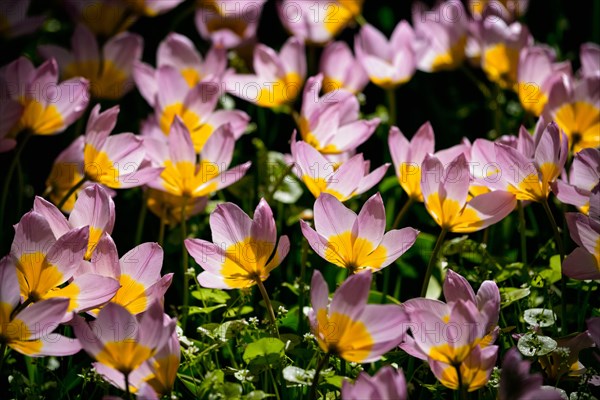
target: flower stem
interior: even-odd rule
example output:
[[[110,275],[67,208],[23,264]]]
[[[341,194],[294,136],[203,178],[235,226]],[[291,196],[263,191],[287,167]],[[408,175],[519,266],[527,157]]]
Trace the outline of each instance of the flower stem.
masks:
[[[7,346],[6,342],[3,341],[1,345],[0,346],[0,373],[2,373],[2,372]]]
[[[25,146],[32,134],[28,131],[23,134],[23,138],[19,144],[9,167],[5,175],[5,179],[2,191],[2,196],[0,200],[0,244],[2,241],[3,226],[5,210],[10,188],[10,184],[16,168],[19,163],[20,156]]]
[[[148,196],[149,191],[144,191],[142,199],[142,203],[138,217],[136,232],[135,243],[136,245],[140,244],[142,239],[143,229],[145,224],[145,220],[147,213],[147,203],[149,195]]]
[[[131,394],[129,386],[129,375],[128,373],[124,373],[125,384],[126,398],[127,400],[131,400]]]
[[[74,186],[70,188],[68,192],[66,194],[60,201],[57,206],[58,209],[62,211],[62,209],[64,205],[73,194],[84,184],[87,179],[88,178],[84,175]]]
[[[189,266],[188,258],[188,254],[187,249],[185,245],[185,240],[187,237],[186,208],[187,201],[187,197],[184,197],[182,202],[181,217],[181,237],[182,259],[182,267],[183,289],[182,319],[181,326],[184,333],[185,331],[187,322],[189,303],[189,280],[187,274],[188,264]]]
[[[397,229],[397,228],[404,217],[414,202],[414,199],[410,196],[407,201],[401,209],[397,215],[394,221],[391,229]]]
[[[165,230],[166,222],[167,206],[163,205],[162,209],[161,209],[160,224],[158,239],[158,243],[161,247],[163,246]]]
[[[522,200],[518,200],[518,207],[519,229],[520,236],[521,254],[521,258],[524,265],[528,264],[527,263],[527,254],[526,231],[526,224],[523,205]]]
[[[394,89],[387,89],[386,91],[388,103],[389,118],[388,122],[389,126],[397,125],[396,124],[396,94]]]
[[[320,361],[316,368],[312,384],[310,389],[309,396],[309,400],[316,400],[317,390],[319,383],[319,378],[321,370],[322,370],[327,363],[330,355],[330,353],[326,353],[325,357]]]
[[[274,312],[272,305],[265,287],[260,277],[256,277],[255,281],[257,285],[265,303],[268,313],[271,324],[274,331],[279,338],[279,334],[277,324]]]
[[[299,296],[298,319],[298,332],[302,334],[304,327],[304,317],[303,310],[305,299],[305,285],[306,267],[308,256],[308,240],[302,240],[301,250],[300,265],[300,281]]]
[[[442,246],[443,242],[448,230],[447,228],[443,228],[439,236],[432,253],[427,268],[421,292],[421,297],[426,297],[427,290],[434,266],[437,260],[438,254]]]
[[[464,72],[468,79],[472,81],[478,88],[484,96],[485,98],[490,99],[491,97],[491,93],[487,86],[473,74],[473,72],[467,67],[463,65],[462,64],[461,69]]]

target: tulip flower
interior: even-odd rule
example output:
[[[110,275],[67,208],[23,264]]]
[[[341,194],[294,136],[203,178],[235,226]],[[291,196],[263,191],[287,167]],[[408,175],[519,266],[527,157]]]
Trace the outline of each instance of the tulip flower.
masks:
[[[364,160],[362,153],[354,156],[339,165],[328,160],[312,146],[302,141],[296,142],[294,136],[291,147],[292,158],[296,168],[296,175],[304,182],[311,193],[317,198],[323,193],[331,194],[339,200],[344,201],[367,191],[377,184],[384,176],[390,164],[385,164],[369,173],[370,162]]]
[[[402,304],[410,319],[411,336],[407,335],[400,347],[410,354],[420,359],[427,360],[434,374],[443,385],[452,389],[472,391],[479,389],[486,384],[496,359],[498,347],[490,345],[495,341],[498,332],[497,325],[500,308],[500,295],[497,285],[492,281],[484,281],[476,296],[466,279],[449,269],[443,288],[446,303],[437,300],[420,298],[410,299]]]
[[[84,177],[80,182],[88,180],[100,183],[111,188],[129,188],[143,185],[154,179],[161,174],[163,168],[153,168],[143,164],[145,153],[142,139],[130,133],[125,133],[109,136],[115,125],[119,111],[119,106],[113,107],[100,114],[100,105],[96,105],[92,111],[88,122],[84,139]]]
[[[190,89],[189,81],[181,71],[179,66],[164,65],[155,70],[145,64],[138,63],[135,68],[134,78],[141,94],[154,109],[154,115],[145,123],[144,131],[153,131],[162,132],[165,137],[169,135],[174,120],[179,116],[191,133],[196,153],[200,153],[207,141],[215,131],[227,123],[231,124],[231,130],[237,140],[244,133],[249,121],[249,117],[246,113],[236,110],[216,110],[217,105],[221,90],[218,84],[220,77],[214,75],[210,81],[203,81],[195,85]]]
[[[105,236],[100,241],[89,265],[81,266],[77,274],[84,274],[89,272],[114,279],[120,284],[114,296],[109,301],[123,307],[130,313],[135,315],[146,311],[153,302],[157,301],[162,303],[164,295],[172,283],[173,273],[165,274],[162,278],[160,274],[163,264],[163,249],[156,243],[144,243],[134,248],[125,254],[119,259],[116,247],[110,236]],[[98,308],[89,312],[95,316],[98,312]]]
[[[74,21],[85,24],[92,32],[107,39],[125,30],[130,26],[138,19],[137,15],[132,14],[130,9],[125,1],[107,0],[64,0],[66,10]]]
[[[370,271],[348,277],[335,292],[331,301],[328,300],[329,291],[325,280],[319,271],[315,269],[311,283],[311,301],[312,309],[308,312],[312,331],[321,349],[328,354],[334,354],[347,361],[361,363],[373,362],[379,360],[383,354],[397,346],[406,334],[403,328],[408,321],[407,316],[399,305],[368,305],[367,301],[372,279],[372,275]],[[314,380],[318,380],[317,372]]]
[[[198,164],[196,154],[190,133],[180,119],[176,118],[173,124],[165,146],[163,141],[155,140],[147,140],[146,146],[150,160],[154,165],[164,167],[162,173],[155,179],[147,184],[152,188],[166,192],[177,197],[190,199],[203,197],[230,185],[242,178],[250,167],[251,161],[228,170],[233,154],[235,139],[229,124],[223,125],[208,140],[204,146]]]
[[[286,41],[279,53],[264,45],[259,44],[255,47],[253,60],[254,74],[231,74],[224,78],[227,91],[238,97],[263,107],[273,108],[282,106],[294,101],[299,94],[306,75],[306,60],[304,46],[297,38],[293,37]]]
[[[593,148],[586,148],[575,154],[568,177],[568,181],[557,179],[552,189],[560,201],[566,204],[570,204],[576,206],[580,212],[587,214],[590,206],[589,200],[593,189],[598,186],[600,179],[600,150]]]
[[[320,74],[315,77],[309,78],[304,90],[301,114],[297,121],[302,139],[323,154],[338,154],[351,151],[366,141],[374,132],[380,121],[377,117],[371,120],[359,120],[359,104],[356,97],[350,93],[340,91],[319,97],[319,92],[322,85],[323,78]]]
[[[133,86],[132,72],[134,63],[142,58],[143,40],[140,35],[124,32],[108,40],[100,52],[97,41],[92,32],[83,25],[77,25],[71,40],[72,52],[55,45],[43,45],[38,48],[38,51],[44,59],[56,59],[61,72],[61,76],[66,80],[80,75],[90,81],[90,92],[95,98],[115,100],[120,98],[128,92]]]
[[[600,75],[594,75],[577,80],[566,75],[562,75],[560,80],[555,83],[550,91],[547,105],[544,112],[544,119],[548,120],[554,120],[567,137],[571,151],[576,152],[589,147],[595,148],[600,146]]]
[[[226,289],[251,287],[256,284],[260,284],[268,278],[271,271],[279,265],[289,252],[290,244],[287,236],[281,236],[276,248],[277,238],[276,227],[272,212],[266,201],[262,199],[256,209],[253,220],[232,202],[219,205],[210,217],[210,225],[212,233],[212,243],[201,239],[186,239],[185,245],[191,255],[204,270],[198,277],[199,283],[205,287]]]
[[[581,76],[586,77],[591,77],[600,75],[600,46],[594,43],[590,42],[581,45],[580,51],[581,71],[580,69]]]
[[[51,298],[60,297],[70,299],[63,316],[65,321],[71,319],[71,311],[80,312],[95,308],[109,301],[115,294],[119,286],[114,279],[94,274],[84,274],[74,277],[87,249],[89,227],[85,227],[73,229],[56,239],[49,223],[43,215],[34,211],[30,211],[22,217],[20,221],[15,227],[15,234],[10,253],[10,265],[16,269],[21,296],[25,302],[30,303]]]
[[[114,202],[107,192],[99,185],[93,184],[81,192],[68,219],[51,203],[40,197],[36,196],[34,203],[34,211],[45,217],[56,240],[73,229],[84,227],[89,227],[89,235],[87,249],[84,258],[87,260],[91,259],[93,252],[102,236],[111,234],[114,226],[115,218]]]
[[[288,0],[277,1],[278,12],[280,19],[283,25],[291,34],[300,39],[305,43],[321,45],[327,43],[340,33],[354,18],[360,15],[364,0],[317,0],[313,2],[308,2]]]
[[[227,49],[237,48],[255,41],[256,37],[256,33],[261,13],[266,0],[248,0],[241,2],[234,0],[203,1],[195,13],[195,25],[200,35],[204,40],[212,41],[213,45]]]
[[[15,100],[4,99],[3,101],[0,101],[0,115],[2,115],[2,119],[0,119],[0,153],[6,152],[11,150],[16,146],[17,142],[10,134],[12,129],[17,123],[21,117],[23,110],[23,108],[19,102]]]
[[[588,331],[577,334],[573,334],[563,337],[555,339],[557,343],[557,348],[548,354],[539,357],[538,360],[546,376],[550,379],[556,381],[562,378],[573,377],[579,377],[586,373],[587,368],[579,361],[579,354],[582,350],[596,346]]]
[[[519,56],[522,49],[532,44],[533,40],[526,26],[518,22],[508,25],[502,19],[495,16],[488,16],[483,20],[481,33],[482,47],[481,66],[490,81],[495,82],[504,88],[512,88],[518,81]]]
[[[361,92],[369,82],[369,78],[360,61],[353,56],[351,48],[344,42],[339,41],[328,44],[324,49],[320,61],[320,72],[323,76],[323,92],[329,92],[334,91],[339,89],[346,90],[354,94]]]
[[[562,73],[569,75],[571,74],[571,66],[569,62],[558,63],[554,62],[555,55],[553,50],[546,46],[531,46],[521,50],[518,63],[517,82],[518,86],[516,88],[522,107],[528,112],[536,116],[540,116],[548,100],[549,92],[553,85],[560,77]]]
[[[483,19],[490,14],[501,18],[505,21],[509,22],[515,20],[516,18],[525,14],[528,8],[529,0],[468,0],[468,7],[471,14],[477,20]]]
[[[393,125],[390,129],[388,139],[388,144],[394,166],[400,185],[412,201],[423,202],[423,196],[421,190],[421,168],[426,155],[434,152],[434,133],[430,123],[426,122],[418,130],[409,142],[399,129]]]
[[[365,372],[361,372],[356,379],[354,383],[350,383],[348,380],[344,380],[342,384],[341,393],[342,399],[347,400],[382,399],[389,399],[406,400],[408,397],[407,393],[406,380],[402,370],[395,370],[392,366],[386,365],[379,370],[376,374],[371,377]]]
[[[412,228],[406,228],[385,232],[386,219],[383,201],[379,193],[372,196],[364,204],[358,216],[351,210],[347,208],[338,200],[334,196],[324,193],[315,201],[314,212],[315,229],[311,228],[305,221],[300,220],[302,232],[309,244],[317,254],[326,260],[342,268],[346,268],[351,274],[367,270],[377,271],[391,264],[413,245],[419,232]]]
[[[160,14],[165,13],[174,8],[185,0],[126,0],[125,3],[136,13],[149,17],[154,17]]]
[[[467,40],[468,18],[461,1],[451,0],[440,3],[431,10],[427,10],[424,4],[415,2],[412,12],[412,18],[415,34],[415,41],[414,46],[418,69],[425,72],[434,72],[455,69],[461,65],[465,57],[465,47]]]
[[[9,39],[29,34],[38,29],[43,23],[45,19],[44,15],[29,17],[27,14],[31,0],[10,0],[4,2],[0,11],[0,21],[2,21],[0,28],[0,38]]]
[[[380,31],[370,25],[364,25],[355,39],[355,51],[357,58],[362,64],[370,79],[374,84],[384,89],[393,89],[409,81],[416,70],[416,63],[415,54],[412,46],[415,39],[415,34],[409,23],[401,20],[397,25],[389,41],[385,37]]]
[[[21,116],[17,124],[12,129],[13,136],[24,130],[28,130],[37,135],[53,135],[63,131],[83,114],[89,102],[89,82],[82,78],[73,78],[58,84],[58,68],[55,59],[46,61],[36,69],[28,59],[23,56],[0,69],[0,79],[3,95],[7,97],[1,101],[12,99],[19,102],[23,108]]]
[[[123,374],[127,383],[130,373],[154,356],[169,340],[175,328],[176,320],[164,319],[163,308],[159,302],[154,302],[145,313],[138,316],[131,315],[124,307],[114,303],[107,304],[100,312],[97,319],[89,324],[78,315],[72,325],[76,335],[85,351],[98,362]]]
[[[203,212],[208,204],[209,197],[207,196],[184,199],[183,197],[174,195],[165,191],[148,188],[148,198],[147,205],[150,211],[160,218],[162,223],[174,226],[181,223],[182,214],[188,219]],[[181,209],[185,206],[185,210]]]
[[[589,199],[590,205],[589,216],[578,213],[567,213],[566,218],[571,238],[578,246],[575,250],[566,257],[562,265],[564,274],[572,278],[581,280],[588,279],[600,279],[600,192],[597,188],[591,195]]]
[[[553,388],[542,387],[543,379],[542,375],[539,373],[530,374],[531,361],[523,360],[516,348],[511,348],[504,357],[500,377],[499,400],[528,399],[563,400],[563,398],[558,391]]]
[[[20,305],[20,297],[19,282],[17,276],[17,271],[12,264],[9,257],[0,258],[0,303],[2,307],[0,314],[0,344],[5,345],[22,354],[33,357],[44,356],[63,356],[75,354],[82,348],[76,339],[68,338],[56,333],[50,334],[59,324],[63,318],[69,306],[69,300],[65,298],[54,298],[41,301],[29,306]],[[0,354],[0,358],[4,358],[4,354]]]

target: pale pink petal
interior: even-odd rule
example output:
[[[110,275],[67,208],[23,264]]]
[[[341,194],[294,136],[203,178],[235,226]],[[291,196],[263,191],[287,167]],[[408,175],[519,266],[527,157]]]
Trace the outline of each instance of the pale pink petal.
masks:
[[[443,291],[446,302],[448,303],[460,300],[469,301],[476,303],[475,294],[471,286],[465,278],[448,268],[446,277],[443,286]]]
[[[33,210],[37,213],[41,214],[49,224],[49,226],[53,233],[55,238],[58,238],[68,232],[71,228],[66,218],[53,204],[38,196],[35,197]]]
[[[20,301],[20,289],[15,268],[9,256],[4,256],[0,261],[0,303],[8,305],[11,311],[15,308]]]
[[[133,78],[140,93],[150,106],[154,106],[156,102],[156,96],[158,92],[157,74],[155,69],[149,65],[138,61],[134,64],[133,73]]]
[[[356,233],[358,238],[365,239],[371,243],[375,247],[377,247],[383,238],[385,230],[386,222],[385,208],[380,194],[376,193],[365,202],[355,221],[353,229]],[[361,252],[355,251],[355,255]]]
[[[359,320],[364,313],[370,289],[372,278],[372,274],[370,270],[365,271],[351,276],[346,279],[336,291],[333,297],[329,310],[329,314],[338,313],[345,315],[353,321]]]
[[[121,269],[121,273],[129,276],[137,282],[141,283],[144,287],[148,287],[159,279],[163,261],[163,249],[156,243],[144,243],[131,250],[121,257],[119,262]]]
[[[250,237],[251,233],[252,221],[245,212],[234,203],[225,203],[217,206],[210,217],[210,224],[212,235],[212,241],[219,246],[225,249],[238,243],[243,243],[246,238]]]
[[[104,232],[111,234],[114,226],[115,216],[115,209],[114,202],[107,192],[100,185],[94,184],[80,192],[69,218],[70,225],[74,227],[88,226],[92,228],[100,229]]]
[[[50,333],[58,326],[67,310],[69,304],[69,300],[65,298],[54,298],[34,303],[18,313],[15,317],[22,321],[27,327],[27,332],[23,332],[22,340],[34,340],[39,339]]]
[[[192,165],[196,165],[196,154],[189,130],[183,122],[178,116],[175,116],[170,131],[168,138],[170,160],[175,166],[177,163],[184,162],[191,163]]]

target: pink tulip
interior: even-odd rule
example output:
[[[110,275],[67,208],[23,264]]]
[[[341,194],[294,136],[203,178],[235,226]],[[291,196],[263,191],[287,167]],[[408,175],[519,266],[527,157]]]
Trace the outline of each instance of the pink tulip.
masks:
[[[560,78],[561,74],[571,75],[571,67],[570,62],[566,62],[558,63],[554,62],[555,56],[554,51],[550,48],[546,46],[530,46],[522,49],[519,57],[517,77],[518,88],[516,88],[521,104],[525,110],[536,116],[540,116],[548,100],[550,90],[555,82]]]
[[[353,56],[351,48],[344,42],[339,41],[328,44],[324,49],[320,61],[320,72],[323,76],[323,92],[329,92],[341,89],[346,90],[354,94],[361,92],[369,82],[369,78],[360,61]]]
[[[20,306],[21,295],[19,288],[20,287],[16,269],[12,263],[9,256],[0,259],[0,303],[3,307],[0,316],[0,341],[12,349],[22,354],[33,357],[46,356],[65,356],[77,353],[82,348],[78,341],[52,332],[59,324],[65,315],[69,306],[69,298],[54,298],[41,301],[24,308]]]
[[[371,120],[361,120],[359,116],[359,103],[356,97],[349,92],[341,91],[331,92],[319,98],[319,94],[322,84],[323,78],[320,74],[315,77],[309,78],[304,90],[301,114],[297,121],[302,139],[323,154],[338,154],[351,151],[366,141],[374,132],[380,121],[377,117]]]
[[[516,18],[525,14],[528,8],[529,0],[469,0],[467,5],[472,16],[477,20],[485,19],[486,16],[493,15],[498,17],[508,22],[514,21]]]
[[[316,253],[329,262],[346,269],[351,273],[357,273],[368,269],[375,271],[382,269],[396,260],[413,245],[419,232],[412,228],[406,228],[385,232],[386,219],[383,201],[379,193],[374,195],[366,201],[358,216],[333,196],[324,193],[316,201],[314,207],[314,220],[316,230],[312,228],[304,221],[300,221],[303,234],[310,245]]]
[[[136,13],[150,17],[154,17],[161,14],[165,13],[176,7],[185,0],[126,0],[125,3]]]
[[[342,385],[341,394],[344,400],[384,399],[389,399],[406,400],[408,397],[407,393],[406,380],[402,370],[396,370],[391,366],[388,365],[381,368],[376,374],[371,377],[365,372],[361,372],[353,384],[345,379]]]
[[[29,17],[27,14],[31,0],[7,0],[9,1],[4,1],[0,10],[0,19],[2,22],[2,26],[0,26],[0,37],[7,39],[9,39],[25,35],[32,33],[42,25],[45,19],[44,15]]]
[[[261,199],[255,211],[253,220],[232,202],[219,205],[210,217],[210,225],[212,233],[212,243],[201,239],[185,239],[185,246],[194,260],[205,270],[197,276],[199,283],[204,287],[225,289],[242,288],[250,287],[267,279],[271,271],[279,265],[289,252],[290,244],[287,236],[281,236],[277,245],[277,235],[275,223],[271,209],[265,200]]]
[[[438,158],[430,155],[426,156],[422,169],[421,187],[426,208],[429,213],[442,229],[453,232],[475,232],[500,221],[512,211],[516,205],[516,200],[514,195],[508,192],[499,190],[479,195],[467,201],[471,180],[468,164],[465,155],[461,154],[449,164],[444,166]]]
[[[415,41],[414,46],[418,69],[427,72],[455,69],[461,65],[465,57],[465,47],[467,39],[468,19],[466,12],[461,2],[457,0],[441,2],[431,10],[427,10],[423,3],[414,3],[412,17],[415,34]]]
[[[311,283],[311,302],[312,308],[309,312],[309,318],[312,331],[320,347],[324,352],[334,354],[347,361],[361,363],[373,362],[379,360],[385,353],[394,348],[400,343],[405,335],[405,328],[408,321],[407,314],[397,305],[371,305],[367,304],[372,278],[371,271],[351,276],[344,281],[334,294],[331,303],[328,298],[329,294],[327,283],[319,271],[315,269]]]
[[[54,59],[46,61],[36,69],[26,57],[21,57],[0,69],[0,88],[5,101],[11,99],[20,103],[23,108],[21,116],[17,124],[12,129],[13,135],[27,129],[38,135],[53,135],[63,131],[83,114],[89,102],[89,82],[82,78],[73,78],[58,84],[58,65]]]
[[[554,351],[538,358],[541,368],[550,380],[555,381],[559,379],[568,377],[577,378],[586,373],[587,369],[579,360],[579,354],[582,350],[596,346],[589,332],[585,331],[578,334],[573,334],[555,339],[558,349],[565,349],[562,351]]]
[[[370,162],[364,160],[362,153],[354,156],[338,165],[334,162],[328,160],[312,146],[302,141],[295,142],[295,135],[291,145],[292,158],[295,165],[295,173],[304,182],[311,193],[317,198],[323,193],[331,194],[339,200],[344,201],[367,191],[377,184],[384,176],[390,164],[385,164],[369,173]]]
[[[582,213],[587,214],[590,206],[590,196],[592,192],[598,185],[600,181],[600,150],[593,148],[586,148],[576,153],[568,176],[568,180],[556,180],[552,190],[560,201],[566,204],[570,204],[576,206]]]
[[[74,21],[85,24],[89,29],[97,35],[106,38],[112,37],[125,30],[130,26],[138,19],[138,15],[132,14],[130,9],[125,1],[117,0],[65,0],[64,3],[66,10]],[[165,4],[169,4],[168,0]]]
[[[590,42],[581,45],[580,52],[580,58],[581,64],[580,75],[584,77],[591,77],[600,75],[600,45]]]
[[[224,80],[227,91],[236,96],[259,106],[272,108],[282,106],[294,101],[299,94],[306,75],[306,61],[304,45],[297,38],[293,37],[286,41],[279,53],[264,45],[259,44],[255,47],[253,60],[254,74],[234,74],[226,76]]]
[[[409,81],[416,70],[416,62],[415,53],[412,47],[415,40],[415,34],[409,23],[402,20],[396,27],[389,41],[385,37],[380,31],[370,25],[364,25],[355,39],[355,51],[358,59],[362,64],[370,79],[374,84],[385,89],[392,89]]]

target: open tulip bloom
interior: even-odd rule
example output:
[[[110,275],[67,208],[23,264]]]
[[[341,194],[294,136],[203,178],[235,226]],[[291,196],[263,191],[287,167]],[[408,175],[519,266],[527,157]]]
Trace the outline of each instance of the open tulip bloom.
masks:
[[[0,18],[3,22],[3,24],[0,28],[0,37],[7,39],[13,38],[31,33],[38,29],[43,23],[45,21],[46,17],[42,15],[36,16],[27,16],[27,11],[30,5],[31,0],[9,0],[4,3],[1,11],[0,9]]]
[[[324,49],[321,57],[319,70],[323,77],[323,92],[329,92],[339,90],[346,90],[354,94],[361,92],[369,82],[369,77],[358,58],[355,58],[350,48],[344,41],[330,42]]]
[[[590,196],[594,188],[598,187],[600,180],[600,150],[595,148],[586,148],[575,154],[575,156],[569,172],[567,181],[558,179],[552,189],[559,200],[563,203],[576,206],[582,213],[587,214],[590,207]]]
[[[419,231],[412,228],[406,228],[385,232],[386,219],[384,205],[379,192],[366,201],[358,215],[346,207],[338,200],[334,196],[324,193],[316,201],[314,207],[315,230],[304,221],[300,221],[303,234],[311,247],[317,254],[326,260],[342,268],[346,268],[351,274],[369,269],[376,272],[392,263],[410,248],[415,241]]]
[[[581,68],[580,72],[581,76],[585,77],[596,76],[600,75],[600,45],[590,42],[581,45],[580,50],[580,56]]]
[[[405,377],[402,370],[396,370],[391,366],[388,365],[383,367],[374,375],[370,376],[365,372],[361,372],[353,384],[346,380],[342,384],[342,390],[341,388],[342,399],[347,400],[382,399],[388,399],[407,400],[408,397]]]

